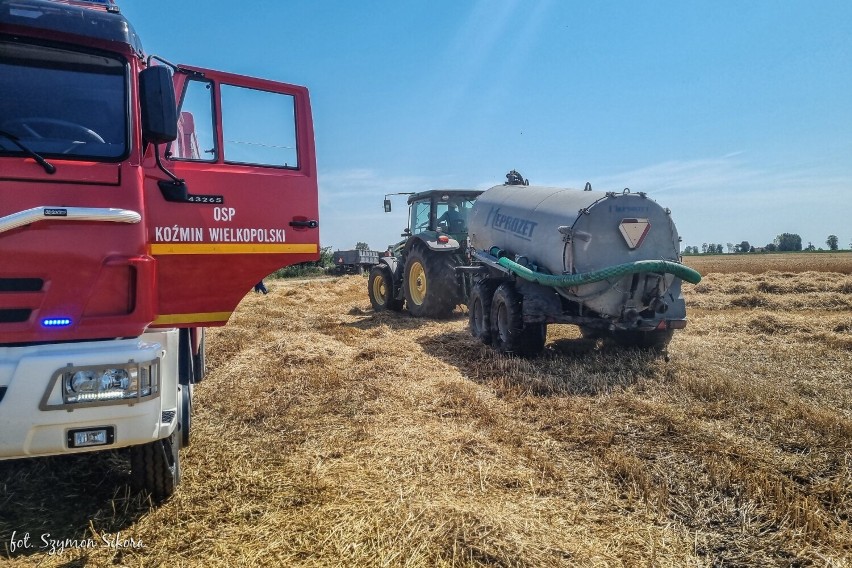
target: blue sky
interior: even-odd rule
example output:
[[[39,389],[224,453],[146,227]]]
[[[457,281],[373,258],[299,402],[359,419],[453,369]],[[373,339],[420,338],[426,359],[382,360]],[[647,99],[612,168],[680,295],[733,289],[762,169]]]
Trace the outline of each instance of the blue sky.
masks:
[[[192,2],[118,0],[123,12],[138,30],[146,50],[173,61],[304,85],[311,90],[319,168],[322,245],[345,249],[362,240],[378,250],[395,241],[406,222],[405,198],[398,197],[392,214],[382,213],[383,194],[443,187],[486,188],[503,182],[508,169],[517,169],[534,184],[582,188],[587,180],[597,189],[642,191],[671,210],[685,245],[747,241],[763,246],[781,232],[794,232],[823,249],[830,233],[847,249],[852,236],[852,2],[822,2],[614,2],[471,0],[416,2],[332,2],[328,1]]]

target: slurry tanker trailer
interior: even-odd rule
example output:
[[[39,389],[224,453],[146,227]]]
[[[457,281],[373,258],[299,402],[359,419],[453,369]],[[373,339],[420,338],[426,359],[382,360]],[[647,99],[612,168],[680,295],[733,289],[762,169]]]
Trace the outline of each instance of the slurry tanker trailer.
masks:
[[[675,330],[686,327],[685,303],[681,293],[681,282],[698,283],[701,275],[680,263],[680,240],[669,210],[662,207],[643,193],[593,191],[588,183],[585,190],[506,184],[488,189],[478,197],[467,220],[472,264],[456,268],[472,280],[468,302],[471,334],[502,352],[531,356],[544,348],[547,325],[553,323],[576,324],[586,338],[607,336],[624,345],[664,350]]]
[[[0,397],[0,460],[127,448],[130,456],[132,485],[159,500],[173,494],[180,477],[178,448],[190,442],[192,386],[204,376],[204,327],[224,325],[242,297],[260,279],[281,266],[319,259],[317,183],[310,104],[306,88],[189,66],[172,65],[144,53],[139,37],[112,0],[0,0]]]

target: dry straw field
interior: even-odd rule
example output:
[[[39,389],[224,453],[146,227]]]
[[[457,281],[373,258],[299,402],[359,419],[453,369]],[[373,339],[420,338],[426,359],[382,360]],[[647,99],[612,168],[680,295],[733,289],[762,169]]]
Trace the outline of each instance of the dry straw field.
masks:
[[[197,389],[193,445],[183,453],[183,484],[177,496],[163,506],[151,507],[126,493],[127,465],[120,455],[0,463],[0,562],[13,566],[261,566],[850,566],[852,555],[852,253],[833,254],[695,257],[686,260],[706,276],[700,285],[686,287],[690,324],[671,341],[670,360],[582,340],[571,326],[551,326],[546,355],[530,361],[500,357],[470,338],[463,309],[447,321],[422,321],[400,314],[371,312],[362,276],[307,282],[272,281],[270,296],[248,295],[227,327],[212,330],[208,338],[210,375]],[[9,556],[11,531],[59,539],[93,539],[93,545],[52,555],[44,547]]]

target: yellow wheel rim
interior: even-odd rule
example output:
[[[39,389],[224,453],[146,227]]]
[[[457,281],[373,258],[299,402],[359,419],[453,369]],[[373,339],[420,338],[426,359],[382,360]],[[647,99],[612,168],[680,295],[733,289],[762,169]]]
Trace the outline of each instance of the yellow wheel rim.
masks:
[[[411,300],[418,305],[422,305],[427,293],[427,282],[425,270],[423,266],[418,260],[412,263],[409,273],[409,279],[408,284],[411,297]]]
[[[386,291],[385,281],[384,277],[380,276],[374,279],[372,284],[373,296],[378,300],[385,301],[385,297]]]

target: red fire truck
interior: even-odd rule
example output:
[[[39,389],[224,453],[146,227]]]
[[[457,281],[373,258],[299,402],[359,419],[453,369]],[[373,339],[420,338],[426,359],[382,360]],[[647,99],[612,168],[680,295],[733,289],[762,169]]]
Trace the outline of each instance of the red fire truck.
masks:
[[[318,202],[313,130],[308,92],[303,87],[170,63],[144,53],[138,36],[113,0],[0,0],[0,460],[129,448],[132,485],[160,500],[172,494],[180,478],[179,448],[189,442],[193,385],[204,377],[204,327],[224,325],[240,300],[262,277],[285,265],[319,259]]]

